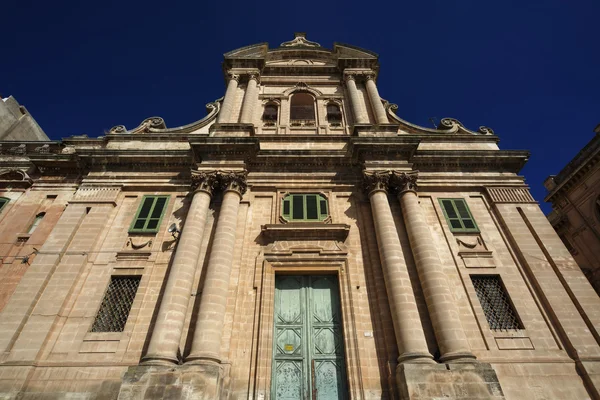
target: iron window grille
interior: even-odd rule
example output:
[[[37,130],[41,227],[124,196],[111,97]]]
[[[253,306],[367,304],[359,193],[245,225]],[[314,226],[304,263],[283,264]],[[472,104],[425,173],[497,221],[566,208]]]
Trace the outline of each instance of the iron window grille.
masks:
[[[498,275],[471,275],[471,279],[475,289],[476,293],[491,330],[513,330],[524,329],[522,324]]]
[[[293,222],[300,222],[323,221],[329,216],[328,207],[328,203],[326,198],[319,194],[291,194],[286,196],[282,200],[282,216],[286,221]]]
[[[460,198],[455,199],[439,199],[443,212],[451,231],[454,232],[479,232],[479,230],[465,200]]]
[[[90,332],[123,332],[126,323],[140,282],[140,277],[117,277],[113,276],[104,297]]]
[[[129,230],[129,232],[148,232],[153,233],[158,232],[168,201],[169,196],[144,196]]]

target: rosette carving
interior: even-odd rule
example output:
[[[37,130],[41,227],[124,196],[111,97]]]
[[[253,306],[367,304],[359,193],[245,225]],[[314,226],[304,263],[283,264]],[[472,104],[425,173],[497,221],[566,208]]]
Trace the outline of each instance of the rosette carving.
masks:
[[[228,191],[230,190],[235,191],[241,195],[245,193],[247,189],[247,171],[217,171],[218,179],[218,184],[220,188],[224,191]]]
[[[457,129],[460,127],[464,127],[464,126],[461,122],[456,119],[452,118],[443,118],[440,122],[438,129],[451,129],[455,128]]]
[[[416,191],[417,187],[418,171],[406,172],[392,171],[390,185],[395,193],[400,194],[406,191]]]
[[[364,171],[363,174],[363,187],[368,196],[372,191],[380,190],[385,191],[387,194],[389,187],[390,175],[390,171]]]
[[[212,195],[213,191],[217,185],[217,171],[209,172],[191,170],[191,187],[193,191],[199,190],[204,191]]]

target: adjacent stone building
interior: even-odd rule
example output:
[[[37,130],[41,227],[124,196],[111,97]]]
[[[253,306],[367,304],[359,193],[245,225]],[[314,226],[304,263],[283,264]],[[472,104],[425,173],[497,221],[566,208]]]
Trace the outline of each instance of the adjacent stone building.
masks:
[[[550,222],[567,248],[590,281],[598,293],[600,293],[600,151],[600,124],[595,129],[596,134],[591,140],[558,174],[548,177],[544,183],[548,191],[545,201],[551,202],[553,210],[548,216]]]
[[[422,128],[398,117],[395,105],[381,98],[376,83],[379,67],[377,54],[350,45],[334,44],[332,51],[300,35],[274,49],[263,43],[227,52],[223,64],[226,81],[225,96],[207,105],[208,115],[191,124],[169,129],[160,117],[149,118],[133,130],[118,125],[101,138],[72,137],[57,141],[14,143],[0,158],[0,259],[0,398],[37,399],[525,399],[599,399],[600,382],[600,300],[532,197],[519,172],[529,156],[527,151],[499,150],[497,136],[486,126],[472,132],[455,119],[443,119],[437,129]]]

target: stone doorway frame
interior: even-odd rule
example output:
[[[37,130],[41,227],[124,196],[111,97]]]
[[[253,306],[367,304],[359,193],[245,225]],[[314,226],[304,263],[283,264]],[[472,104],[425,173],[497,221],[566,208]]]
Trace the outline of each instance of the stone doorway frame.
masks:
[[[259,400],[270,399],[271,389],[274,304],[276,274],[305,275],[335,275],[338,279],[342,320],[342,327],[348,392],[351,399],[363,399],[364,395],[358,347],[358,338],[351,294],[352,289],[347,272],[348,268],[347,251],[342,241],[333,240],[279,240],[266,246],[257,260],[255,275],[255,283],[259,293],[259,302],[257,324],[256,352],[253,356],[251,367],[251,391],[253,398]]]

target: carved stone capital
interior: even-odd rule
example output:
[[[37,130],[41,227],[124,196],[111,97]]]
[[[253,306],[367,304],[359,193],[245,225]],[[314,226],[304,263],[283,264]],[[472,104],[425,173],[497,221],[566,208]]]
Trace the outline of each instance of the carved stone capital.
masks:
[[[231,72],[227,72],[228,80],[234,80],[239,83],[240,77],[240,75],[239,74],[235,74]]]
[[[241,196],[246,192],[247,188],[247,183],[246,179],[247,175],[247,171],[218,171],[218,179],[220,188],[224,191],[235,191]]]
[[[375,191],[383,191],[387,193],[389,188],[390,175],[390,171],[363,171],[363,187],[367,195],[369,195]]]
[[[404,172],[396,171],[392,171],[391,176],[390,182],[390,186],[396,194],[401,194],[407,191],[412,191],[416,192],[417,188],[418,171]]]
[[[191,187],[193,191],[203,191],[211,195],[216,187],[217,183],[217,171],[208,172],[192,170],[191,173]]]
[[[249,74],[248,75],[248,81],[253,80],[254,80],[258,83],[260,83],[260,74],[256,73],[251,73]]]
[[[374,80],[376,76],[374,72],[369,72],[364,74],[365,81]]]
[[[352,73],[345,73],[344,76],[344,82],[352,81],[356,81],[356,74]]]

